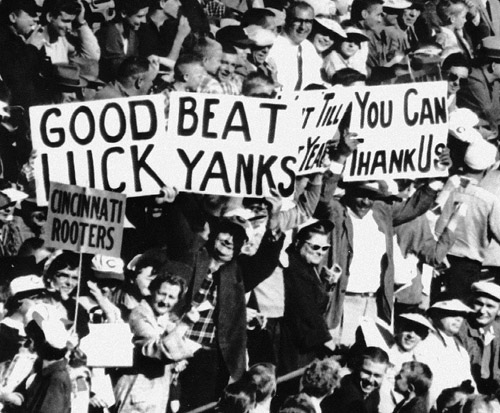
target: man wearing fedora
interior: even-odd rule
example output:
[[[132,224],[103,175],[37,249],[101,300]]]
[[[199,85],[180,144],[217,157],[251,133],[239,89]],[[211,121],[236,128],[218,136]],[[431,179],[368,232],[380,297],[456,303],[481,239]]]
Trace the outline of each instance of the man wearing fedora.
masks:
[[[479,66],[472,69],[468,78],[468,82],[457,92],[457,106],[471,109],[474,113],[483,113],[493,130],[498,131],[500,119],[500,37],[490,37],[482,38],[482,46],[479,51],[478,56]]]
[[[352,150],[352,139],[346,138],[339,144],[346,150],[338,149],[335,162],[326,174],[322,196],[315,214],[316,219],[330,219],[334,224],[330,242],[332,246],[325,264],[329,267],[337,263],[342,269],[342,275],[330,293],[330,301],[326,316],[329,329],[337,329],[335,336],[343,344],[353,344],[360,317],[380,318],[390,324],[393,308],[394,282],[394,262],[393,258],[394,240],[394,227],[411,220],[422,214],[430,208],[436,196],[439,183],[435,182],[421,187],[406,202],[393,202],[399,199],[388,192],[380,182],[350,182],[344,184],[346,194],[339,200],[333,197],[334,192],[340,179],[343,163]]]
[[[477,384],[479,392],[485,394],[492,394],[500,389],[500,325],[497,318],[500,314],[500,286],[494,282],[484,281],[480,281],[472,284],[472,299],[471,303],[474,313],[471,313],[462,326],[460,333],[461,340],[471,359],[471,366],[472,374]]]

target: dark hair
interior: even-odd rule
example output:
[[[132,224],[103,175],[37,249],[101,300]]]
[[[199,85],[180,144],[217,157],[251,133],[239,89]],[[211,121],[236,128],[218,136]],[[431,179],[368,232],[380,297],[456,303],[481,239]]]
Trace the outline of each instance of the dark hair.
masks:
[[[246,27],[251,25],[255,25],[263,27],[266,23],[266,19],[269,17],[275,18],[275,14],[271,11],[266,9],[260,8],[251,8],[246,11],[243,15],[241,19],[241,26]]]
[[[225,389],[218,403],[218,411],[222,413],[249,413],[255,404],[256,398],[256,385],[248,380],[243,379],[236,382],[229,384]]]
[[[327,235],[332,231],[326,228],[324,223],[320,221],[311,224],[304,227],[299,230],[295,237],[295,241],[299,249],[303,245],[305,241],[309,240],[313,234]]]
[[[357,23],[363,20],[362,11],[367,10],[377,5],[381,5],[385,2],[382,0],[354,0],[351,6],[351,20],[353,23]]]
[[[132,16],[136,14],[141,10],[145,8],[150,6],[150,0],[115,0],[115,4],[117,12],[117,15],[121,13],[128,17]]]
[[[340,366],[333,358],[329,358],[321,360],[316,360],[307,366],[302,376],[301,382],[302,384],[302,391],[310,396],[319,398],[328,395],[338,386],[340,379]]]
[[[285,400],[281,407],[279,411],[281,413],[315,413],[316,411],[314,406],[312,403],[310,396],[304,393],[298,393],[300,394],[290,396]]]
[[[257,86],[265,85],[274,86],[274,81],[271,77],[264,74],[256,71],[257,72],[252,72],[247,75],[243,82],[242,89],[242,96],[249,96],[250,91]]]
[[[289,27],[293,22],[293,20],[295,17],[296,10],[301,9],[303,10],[308,9],[313,11],[313,16],[314,14],[314,9],[309,3],[299,0],[301,1],[296,1],[292,3],[286,11],[285,27]]]
[[[31,237],[31,238],[26,239],[21,245],[18,251],[18,256],[21,257],[25,257],[32,256],[37,250],[41,249],[44,245],[44,239],[35,237]]]
[[[77,269],[79,265],[79,255],[73,252],[69,251],[65,251],[55,258],[50,264],[45,274],[45,281],[49,281],[53,279],[56,273],[64,269],[68,268],[72,270]]]
[[[451,67],[463,67],[467,68],[469,72],[471,71],[471,67],[464,55],[460,52],[456,52],[458,53],[453,53],[447,56],[444,60],[441,65],[441,71],[444,72],[450,71]]]
[[[146,251],[139,256],[134,266],[133,277],[135,277],[139,271],[145,268],[149,267],[153,267],[153,273],[157,273],[162,266],[168,259],[164,250],[158,249],[152,249]]]
[[[43,10],[45,14],[49,14],[53,17],[57,17],[63,12],[64,12],[70,15],[78,15],[81,11],[82,7],[80,3],[76,0],[45,0],[43,4]]]
[[[330,79],[325,80],[332,85],[337,85],[350,86],[354,83],[358,81],[366,81],[366,76],[360,72],[352,68],[344,68],[337,71],[332,75]]]
[[[176,285],[180,287],[179,297],[179,301],[182,300],[187,290],[187,286],[186,282],[182,277],[168,273],[169,272],[165,272],[159,274],[156,278],[152,280],[149,286],[149,289],[152,295],[161,288],[162,284],[167,283],[171,285]]]
[[[366,348],[359,356],[354,366],[357,371],[361,369],[363,365],[365,360],[370,360],[375,363],[389,364],[389,356],[385,351],[378,347],[371,346]]]
[[[262,363],[253,364],[245,374],[248,376],[249,381],[253,382],[256,386],[256,402],[260,403],[270,397],[274,396],[276,389],[277,382],[276,381],[276,368],[273,364],[261,362]]]
[[[149,71],[150,63],[148,59],[144,57],[135,56],[131,56],[124,59],[118,68],[116,79],[122,83],[135,77],[141,74],[147,73]]]
[[[428,392],[432,383],[432,379],[433,375],[431,370],[428,365],[417,361],[412,361],[403,363],[401,368],[400,375],[404,375],[407,383],[412,385],[417,396],[422,396],[427,395]]]

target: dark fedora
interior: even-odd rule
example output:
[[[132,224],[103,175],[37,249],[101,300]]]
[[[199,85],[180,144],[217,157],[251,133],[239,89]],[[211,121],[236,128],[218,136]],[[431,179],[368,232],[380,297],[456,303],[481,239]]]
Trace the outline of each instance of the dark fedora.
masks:
[[[51,79],[54,84],[61,86],[75,88],[81,88],[87,86],[87,81],[81,77],[80,72],[80,68],[77,64],[71,63],[66,64],[58,64],[54,65]]]

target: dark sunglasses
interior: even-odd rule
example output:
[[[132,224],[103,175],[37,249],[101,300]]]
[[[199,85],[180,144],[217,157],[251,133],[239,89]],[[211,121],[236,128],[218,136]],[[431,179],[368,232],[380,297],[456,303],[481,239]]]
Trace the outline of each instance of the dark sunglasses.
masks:
[[[458,80],[459,80],[460,86],[464,86],[468,84],[468,79],[466,78],[461,77],[453,73],[448,73],[447,75],[447,79],[450,81],[454,82]]]
[[[313,24],[314,20],[315,19],[305,19],[293,18],[292,21],[292,23],[297,25],[304,24],[304,25],[309,24]]]
[[[323,251],[323,252],[328,250],[330,247],[330,245],[320,245],[312,243],[309,241],[305,241],[313,251],[319,251],[319,250]]]

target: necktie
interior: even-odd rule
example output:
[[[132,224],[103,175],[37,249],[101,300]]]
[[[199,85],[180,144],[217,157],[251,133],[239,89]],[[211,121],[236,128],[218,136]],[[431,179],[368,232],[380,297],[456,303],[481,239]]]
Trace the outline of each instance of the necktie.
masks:
[[[492,353],[492,342],[491,342],[487,344],[485,343],[484,345],[483,352],[481,360],[481,378],[484,379],[489,379],[491,374],[490,369],[490,364]],[[483,344],[484,342],[484,337],[483,339]]]
[[[489,19],[492,20],[492,13],[491,8],[490,1],[487,0],[486,3],[486,10],[488,14]]]
[[[298,75],[298,78],[297,83],[294,90],[300,90],[302,86],[303,78],[303,63],[302,52],[302,48],[301,44],[299,44],[297,54]]]

